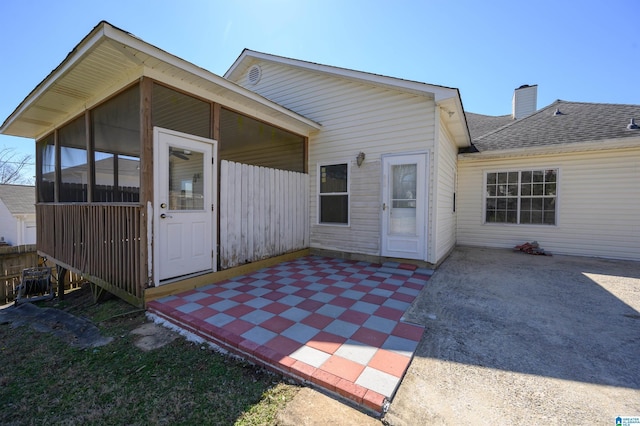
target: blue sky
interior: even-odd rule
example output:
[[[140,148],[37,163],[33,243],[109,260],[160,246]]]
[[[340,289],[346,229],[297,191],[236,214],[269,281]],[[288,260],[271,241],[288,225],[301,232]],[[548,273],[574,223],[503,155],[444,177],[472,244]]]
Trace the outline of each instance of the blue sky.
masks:
[[[510,114],[513,89],[523,84],[538,84],[538,108],[560,99],[574,101],[640,104],[640,3],[636,0],[582,1],[501,1],[443,0],[439,1],[319,0],[244,0],[240,1],[170,0],[49,1],[43,0],[0,0],[0,121],[4,121],[37,84],[64,59],[67,54],[99,21],[104,20],[160,48],[222,76],[244,48],[283,56],[434,84],[459,88],[466,111],[493,115]],[[0,148],[9,147],[20,153],[34,154],[34,143],[30,140],[0,135]]]

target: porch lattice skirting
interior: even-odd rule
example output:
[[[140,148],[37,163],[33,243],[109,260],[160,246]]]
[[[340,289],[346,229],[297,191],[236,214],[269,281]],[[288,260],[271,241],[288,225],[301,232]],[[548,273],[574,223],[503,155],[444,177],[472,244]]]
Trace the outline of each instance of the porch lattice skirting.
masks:
[[[308,256],[242,276],[153,301],[148,304],[148,312],[246,359],[301,381],[317,386],[375,412],[382,412],[393,397],[411,361],[425,328],[405,322],[401,319],[429,278],[430,272],[412,265],[389,263],[382,265],[313,256]]]

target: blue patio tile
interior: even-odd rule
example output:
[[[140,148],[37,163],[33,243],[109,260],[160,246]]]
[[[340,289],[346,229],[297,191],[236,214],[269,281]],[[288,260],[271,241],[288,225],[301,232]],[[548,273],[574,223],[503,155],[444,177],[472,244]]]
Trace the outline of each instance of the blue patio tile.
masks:
[[[327,303],[335,298],[336,296],[332,294],[319,292],[309,297],[309,299],[325,303]]]
[[[276,315],[266,311],[259,310],[255,310],[248,313],[239,318],[250,323],[258,325]]]
[[[383,263],[382,267],[387,268],[391,268],[396,269],[399,267],[400,263],[391,261],[388,261]]]
[[[388,273],[392,274],[393,275],[400,275],[408,277],[412,276],[414,272],[411,270],[399,269],[386,268],[384,267],[379,269],[379,272]]]
[[[227,324],[235,320],[236,318],[232,316],[228,315],[224,313],[220,313],[206,319],[205,318],[205,322],[206,322],[221,328],[225,326]]]
[[[418,341],[411,340],[396,336],[390,335],[382,346],[382,348],[388,350],[410,357],[412,357],[413,353],[418,345]]]
[[[216,296],[227,299],[230,299],[238,295],[243,294],[240,292],[235,290],[229,289],[230,290],[226,290],[217,294],[216,295]],[[245,284],[240,284],[243,285]]]
[[[364,327],[381,332],[386,333],[391,333],[398,323],[395,321],[373,315],[363,324]]]
[[[379,281],[369,280],[365,280],[367,279],[360,281],[359,284],[362,285],[370,287],[376,287],[380,284]]]
[[[352,299],[356,300],[360,300],[362,297],[366,295],[366,293],[358,291],[352,290],[347,290],[341,294],[341,296]]]
[[[218,286],[217,284],[209,284],[204,286],[196,288],[195,290],[201,292],[206,292]]]
[[[218,302],[217,302],[208,306],[210,308],[218,311],[221,312],[234,307],[240,304],[232,300],[223,300]]]
[[[346,312],[346,308],[334,305],[331,305],[327,304],[317,309],[316,313],[324,315],[333,318],[338,318],[345,310]]]
[[[262,287],[270,283],[271,282],[263,279],[257,279],[257,280],[250,283],[251,286],[256,287]]]
[[[418,274],[430,276],[436,271],[432,269],[423,268],[419,268],[414,271],[414,272]]]
[[[306,289],[314,291],[321,292],[325,290],[328,286],[323,284],[315,283],[312,284],[306,287]]]
[[[254,308],[259,309],[263,307],[272,303],[274,301],[270,300],[264,298],[258,297],[243,303],[245,304],[244,305],[250,306]]]
[[[304,298],[294,295],[290,294],[278,300],[281,303],[290,306],[295,306],[305,300]]]
[[[323,331],[347,338],[350,338],[361,326],[344,321],[340,320],[335,320],[323,329],[325,330]]]
[[[293,307],[283,312],[278,316],[280,316],[293,321],[298,322],[310,315],[310,312],[307,311],[299,308]]]
[[[411,304],[410,303],[395,299],[389,298],[381,305],[383,306],[399,310],[404,312],[408,309]]]
[[[256,343],[260,345],[263,345],[277,336],[277,334],[269,330],[265,329],[261,327],[255,327],[240,335],[246,339]]]
[[[304,276],[306,277],[302,278],[302,281],[308,282],[312,282],[314,283],[322,279],[322,277],[315,275],[310,275],[308,276]]]
[[[351,277],[352,278],[360,280],[364,280],[368,278],[370,275],[371,274],[356,273],[354,274],[352,274]]]
[[[254,296],[259,297],[271,292],[271,290],[265,288],[259,287],[253,289],[248,291],[247,293]]]
[[[417,296],[420,292],[419,290],[405,287],[402,287],[398,289],[398,292],[412,296]]]
[[[293,286],[289,285],[285,285],[285,286],[278,289],[278,291],[283,293],[290,294],[294,293],[300,290],[300,287]],[[278,282],[279,284],[283,284],[279,281]]]
[[[341,281],[346,277],[342,275],[333,274],[326,277],[326,278],[337,281]]]
[[[395,293],[393,291],[382,289],[376,288],[372,290],[371,289],[370,294],[381,296],[384,297],[389,297]]]
[[[355,284],[349,282],[343,281],[338,281],[331,286],[341,288],[347,289],[350,288]],[[343,280],[346,277],[342,277]]]
[[[195,303],[191,302],[180,306],[175,308],[177,310],[184,313],[190,313],[194,311],[202,308],[202,305]]]
[[[296,323],[282,332],[281,335],[301,343],[306,343],[314,336],[318,333],[318,329],[309,326],[301,323]]]
[[[373,314],[379,307],[379,305],[368,303],[369,302],[358,301],[350,308],[353,310],[369,314]]]
[[[201,299],[205,298],[210,297],[210,295],[205,293],[199,292],[195,292],[197,293],[189,294],[190,295],[184,297],[184,300],[187,300],[191,302],[195,302]]]
[[[254,273],[253,276],[258,279],[263,279],[269,276],[269,274],[265,272],[264,271],[263,273],[264,269]]]

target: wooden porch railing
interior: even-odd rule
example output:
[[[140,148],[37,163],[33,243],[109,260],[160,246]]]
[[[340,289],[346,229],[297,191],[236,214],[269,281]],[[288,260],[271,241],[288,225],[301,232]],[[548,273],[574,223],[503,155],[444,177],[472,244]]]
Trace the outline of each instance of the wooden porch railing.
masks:
[[[145,212],[142,206],[136,205],[92,204],[37,204],[36,208],[37,230],[37,248],[40,253],[51,258],[62,266],[80,274],[97,285],[137,306],[142,306],[144,289],[146,280],[146,225]]]

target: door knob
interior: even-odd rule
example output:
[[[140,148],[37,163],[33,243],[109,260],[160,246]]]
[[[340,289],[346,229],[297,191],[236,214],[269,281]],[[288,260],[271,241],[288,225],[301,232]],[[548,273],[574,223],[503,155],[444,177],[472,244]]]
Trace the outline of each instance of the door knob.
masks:
[[[164,213],[163,212],[160,216],[160,218],[171,218],[173,217]]]

